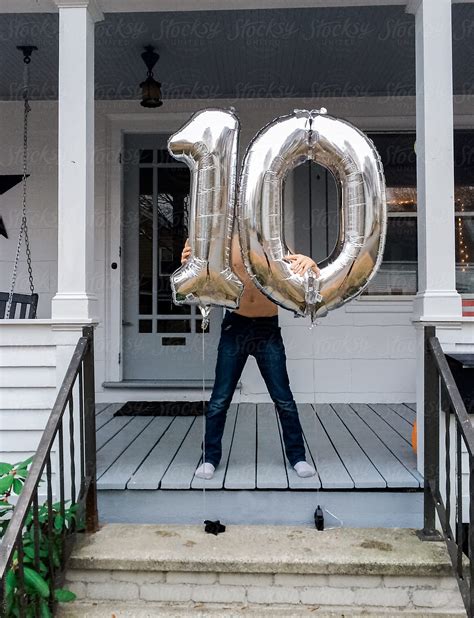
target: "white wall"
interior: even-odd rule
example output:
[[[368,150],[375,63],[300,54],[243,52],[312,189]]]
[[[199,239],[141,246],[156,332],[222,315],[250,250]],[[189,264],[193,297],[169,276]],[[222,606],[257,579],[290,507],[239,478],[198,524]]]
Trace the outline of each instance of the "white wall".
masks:
[[[0,461],[15,462],[27,458],[35,452],[55,400],[56,392],[56,347],[50,324],[28,322],[28,325],[14,324],[1,325],[0,356]]]
[[[306,320],[294,318],[290,313],[281,311],[281,323],[286,346],[291,384],[297,401],[353,402],[415,402],[415,332],[411,322],[411,298],[398,298],[381,300],[364,298],[332,312],[310,331]],[[204,107],[234,105],[242,123],[241,146],[242,152],[255,132],[274,117],[297,108],[327,107],[330,114],[347,118],[364,130],[414,128],[414,99],[361,99],[321,100],[166,101],[163,107],[155,111],[145,111],[134,101],[101,101],[96,103],[96,231],[95,254],[96,271],[95,288],[99,298],[100,323],[96,331],[96,385],[100,402],[130,399],[130,394],[109,390],[104,393],[101,385],[105,375],[104,335],[106,270],[108,210],[108,177],[110,169],[110,154],[108,149],[107,114],[132,113],[149,115],[153,129],[159,131],[160,117],[169,110],[190,112]],[[30,158],[29,209],[30,235],[36,287],[40,297],[38,317],[50,317],[50,301],[56,290],[57,230],[57,111],[55,102],[33,102],[30,123]],[[21,173],[21,147],[22,103],[0,102],[0,133],[3,145],[0,151],[0,165],[5,173]],[[13,257],[15,252],[21,214],[21,190],[19,186],[0,197],[1,210],[10,238],[0,238],[0,288],[8,291]],[[236,400],[269,401],[266,389],[252,359],[246,367],[242,380],[242,389]],[[22,250],[17,291],[28,290],[24,254]],[[457,113],[469,112],[468,101],[464,100],[457,106]]]

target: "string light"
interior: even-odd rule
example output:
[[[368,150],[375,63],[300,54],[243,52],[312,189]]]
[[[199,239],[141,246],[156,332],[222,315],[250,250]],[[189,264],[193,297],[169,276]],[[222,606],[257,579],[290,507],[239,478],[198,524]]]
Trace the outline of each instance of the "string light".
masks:
[[[461,219],[463,218],[460,214],[458,217],[458,224],[457,228],[458,234],[458,242],[460,258],[461,268],[461,272],[466,272],[466,265],[470,262],[470,258],[464,240],[463,231]],[[456,200],[460,205],[460,212],[463,213],[465,212],[464,206],[464,202],[461,197]]]

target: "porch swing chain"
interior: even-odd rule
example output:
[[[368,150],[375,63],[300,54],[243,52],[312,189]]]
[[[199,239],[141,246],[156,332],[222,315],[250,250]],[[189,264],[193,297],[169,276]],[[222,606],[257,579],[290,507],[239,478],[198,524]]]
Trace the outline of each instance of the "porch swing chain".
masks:
[[[19,258],[23,235],[24,233],[25,241],[25,247],[27,262],[30,290],[33,295],[34,287],[30,246],[29,242],[26,207],[27,209],[27,173],[28,151],[28,116],[30,109],[28,97],[29,81],[29,67],[30,57],[26,55],[24,59],[23,90],[24,107],[23,126],[23,168],[22,191],[22,219],[15,258],[14,263],[11,285],[6,311],[6,315],[9,315],[10,307],[16,282]]]

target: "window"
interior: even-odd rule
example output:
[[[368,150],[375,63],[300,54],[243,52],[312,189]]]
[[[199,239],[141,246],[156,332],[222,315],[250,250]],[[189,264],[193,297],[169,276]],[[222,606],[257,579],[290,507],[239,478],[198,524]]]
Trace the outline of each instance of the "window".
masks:
[[[386,247],[382,264],[380,270],[374,278],[372,289],[370,283],[365,293],[377,295],[381,283],[383,288],[387,282],[386,294],[416,294],[417,243],[416,153],[414,149],[415,133],[379,133],[369,134],[380,153],[384,167],[387,189],[387,201],[388,219]],[[474,292],[474,131],[454,130],[455,217],[456,267],[456,287],[459,293],[469,294]],[[399,286],[394,280],[390,281],[386,274],[391,271],[398,272]]]
[[[385,171],[387,202],[387,230],[383,260],[377,273],[364,291],[364,295],[412,295],[417,293],[417,213],[415,132],[385,132],[369,134],[381,156]],[[325,265],[324,259],[331,254],[337,240],[338,231],[337,192],[334,178],[324,167],[308,162],[294,169],[289,182],[293,187],[295,244],[299,252],[308,253],[320,264]],[[474,131],[456,130],[454,134],[455,164],[455,224],[456,246],[456,288],[462,294],[474,294]]]
[[[414,295],[417,291],[417,262],[418,258],[417,243],[416,161],[416,154],[414,149],[415,133],[377,133],[368,135],[374,142],[382,160],[386,183],[387,209],[387,230],[383,260],[378,272],[364,291],[364,295]]]

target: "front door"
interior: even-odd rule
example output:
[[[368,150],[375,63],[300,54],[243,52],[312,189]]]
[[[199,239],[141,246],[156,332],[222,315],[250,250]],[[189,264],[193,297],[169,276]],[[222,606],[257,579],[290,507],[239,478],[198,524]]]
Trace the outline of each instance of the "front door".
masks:
[[[124,172],[124,208],[122,222],[122,250],[123,278],[122,283],[123,380],[193,381],[213,378],[222,310],[213,307],[209,328],[202,335],[200,311],[194,306],[177,306],[173,304],[169,276],[180,264],[181,252],[188,234],[190,175],[189,169],[169,155],[166,144],[168,136],[160,134],[146,135],[125,135],[124,151],[122,157]]]

